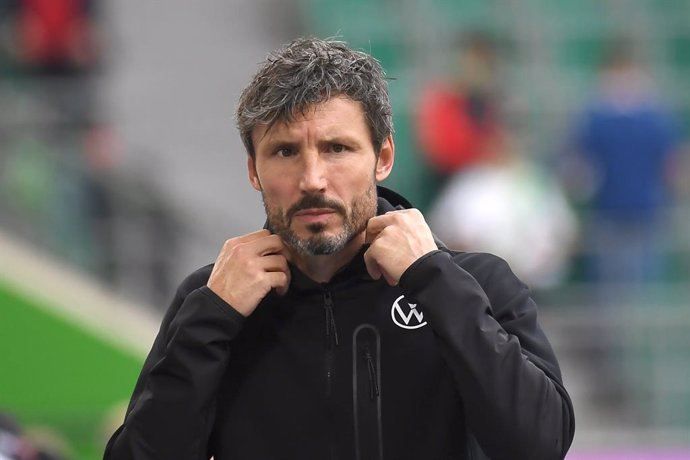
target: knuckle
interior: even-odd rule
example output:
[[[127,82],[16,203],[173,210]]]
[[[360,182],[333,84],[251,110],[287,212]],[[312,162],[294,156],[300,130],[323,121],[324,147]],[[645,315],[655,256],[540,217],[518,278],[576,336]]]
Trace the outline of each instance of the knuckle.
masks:
[[[250,278],[251,280],[251,284],[255,286],[263,286],[266,284],[271,284],[266,282],[266,276],[264,272],[260,271],[254,271]]]
[[[249,273],[253,273],[256,272],[256,264],[254,260],[253,259],[249,259],[242,262],[242,266],[243,266],[245,271]]]
[[[237,237],[233,237],[226,240],[225,245],[230,246],[236,246],[240,240],[241,237],[235,236]]]
[[[238,240],[238,238],[233,238],[226,240],[226,241],[223,246],[223,252],[227,253],[228,254],[233,254],[241,244]]]
[[[380,235],[384,237],[387,237],[394,233],[396,228],[395,226],[388,226],[381,230]]]
[[[234,257],[241,258],[245,258],[249,255],[249,250],[246,244],[236,244],[238,245],[234,245],[231,249],[231,255]]]

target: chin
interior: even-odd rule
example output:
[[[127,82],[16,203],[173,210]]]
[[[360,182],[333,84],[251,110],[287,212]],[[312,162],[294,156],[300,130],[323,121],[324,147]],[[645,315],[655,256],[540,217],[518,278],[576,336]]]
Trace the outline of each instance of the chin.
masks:
[[[332,236],[327,234],[326,229],[327,225],[323,223],[314,223],[306,225],[306,231],[307,233],[306,238],[309,238],[311,236],[317,235],[321,236],[322,235],[326,237]]]

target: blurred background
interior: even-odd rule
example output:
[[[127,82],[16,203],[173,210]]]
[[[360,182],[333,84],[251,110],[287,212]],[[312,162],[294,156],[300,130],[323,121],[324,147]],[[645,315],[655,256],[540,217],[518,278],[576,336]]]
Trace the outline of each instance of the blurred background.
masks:
[[[105,441],[122,419],[123,409],[173,290],[186,274],[214,260],[224,240],[263,226],[261,199],[246,182],[246,158],[232,116],[239,93],[269,51],[299,35],[338,36],[379,59],[390,77],[397,151],[395,172],[385,184],[403,194],[426,213],[433,230],[453,248],[499,253],[532,288],[544,327],[555,348],[576,409],[577,431],[569,459],[690,459],[690,161],[687,144],[690,122],[690,0],[219,0],[148,2],[129,0],[0,0],[0,458],[100,459]]]

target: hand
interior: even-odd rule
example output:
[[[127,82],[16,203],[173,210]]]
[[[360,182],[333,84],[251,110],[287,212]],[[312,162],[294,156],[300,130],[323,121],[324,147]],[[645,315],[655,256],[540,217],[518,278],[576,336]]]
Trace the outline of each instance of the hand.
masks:
[[[227,240],[224,245],[217,259],[207,284],[210,289],[244,316],[248,316],[252,313],[259,303],[269,292],[274,287],[279,295],[286,294],[290,281],[290,273],[287,261],[283,253],[284,245],[280,237],[264,229],[253,233]]]
[[[366,242],[371,243],[371,247],[363,254],[368,273],[375,279],[379,279],[382,275],[390,286],[395,286],[406,269],[422,256],[434,250],[438,249],[430,229],[420,211],[416,209],[408,209],[397,211],[392,211],[369,220],[366,231]]]

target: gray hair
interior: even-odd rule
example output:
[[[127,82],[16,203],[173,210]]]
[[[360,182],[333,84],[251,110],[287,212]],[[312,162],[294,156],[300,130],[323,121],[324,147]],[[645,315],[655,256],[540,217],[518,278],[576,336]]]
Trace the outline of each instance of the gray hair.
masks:
[[[237,126],[248,154],[254,158],[255,150],[252,139],[252,132],[257,125],[264,125],[269,128],[277,122],[291,122],[311,107],[337,96],[345,96],[354,101],[361,103],[377,156],[384,141],[393,131],[392,113],[385,74],[379,62],[369,54],[351,49],[345,42],[330,39],[300,38],[270,54],[250,83],[242,92],[236,114]]]

